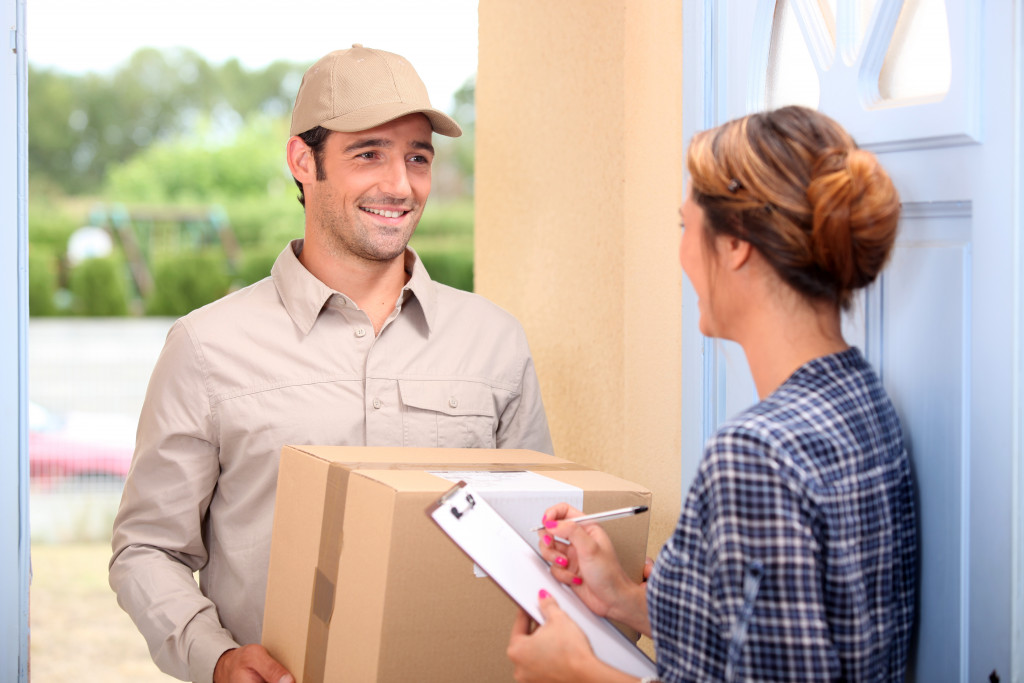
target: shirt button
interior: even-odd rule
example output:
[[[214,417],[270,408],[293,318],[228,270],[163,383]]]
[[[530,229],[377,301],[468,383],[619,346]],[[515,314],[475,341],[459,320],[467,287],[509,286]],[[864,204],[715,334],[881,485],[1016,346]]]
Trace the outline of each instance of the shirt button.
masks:
[[[381,400],[378,398],[374,398],[372,404],[374,409],[379,409],[381,408],[383,404]]]
[[[455,397],[451,397],[448,402],[449,406],[454,409],[458,407],[458,401]]]
[[[355,331],[355,335],[357,338],[361,338],[365,336],[366,334],[366,330],[362,327],[358,327]]]

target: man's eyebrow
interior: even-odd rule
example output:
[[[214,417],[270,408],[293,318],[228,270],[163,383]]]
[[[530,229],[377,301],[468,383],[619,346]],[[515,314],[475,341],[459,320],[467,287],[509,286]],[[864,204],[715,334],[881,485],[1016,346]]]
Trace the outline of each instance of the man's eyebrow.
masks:
[[[414,141],[412,144],[412,148],[427,151],[434,155],[434,149],[433,145],[429,142],[419,141]]]
[[[347,146],[344,150],[345,154],[368,148],[390,148],[394,146],[394,141],[384,138],[367,138],[358,140]],[[434,153],[434,147],[430,142],[420,141],[414,141],[410,144],[414,149],[428,151],[432,154]]]
[[[391,140],[380,138],[368,138],[358,140],[347,146],[344,151],[346,153],[368,148],[381,147],[388,148],[394,145]]]

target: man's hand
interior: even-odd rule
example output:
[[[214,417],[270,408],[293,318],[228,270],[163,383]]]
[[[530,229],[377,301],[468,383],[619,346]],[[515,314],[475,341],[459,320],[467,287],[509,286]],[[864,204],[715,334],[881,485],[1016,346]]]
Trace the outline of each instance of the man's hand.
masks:
[[[294,677],[260,645],[250,644],[224,652],[219,659],[215,667],[213,678],[214,683],[294,683]]]

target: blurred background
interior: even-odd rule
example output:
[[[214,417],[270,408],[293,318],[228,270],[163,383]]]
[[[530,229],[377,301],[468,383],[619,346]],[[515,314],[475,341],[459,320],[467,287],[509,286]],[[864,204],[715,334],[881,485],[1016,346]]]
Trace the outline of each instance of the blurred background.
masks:
[[[362,3],[334,0],[294,0],[290,3],[178,0],[174,3],[109,0],[99,5],[68,0],[27,0],[29,79],[29,276],[30,522],[32,535],[31,670],[34,682],[63,681],[85,674],[105,681],[169,681],[151,664],[144,641],[118,606],[106,580],[111,524],[134,446],[135,428],[150,373],[173,319],[267,275],[278,253],[303,231],[303,215],[283,155],[292,103],[304,69],[325,53],[358,43],[403,54],[416,66],[436,106],[455,116],[466,133],[456,140],[437,136],[432,195],[412,244],[435,279],[465,290],[473,289],[474,81],[477,51],[477,3],[466,0],[427,3],[393,0]]]

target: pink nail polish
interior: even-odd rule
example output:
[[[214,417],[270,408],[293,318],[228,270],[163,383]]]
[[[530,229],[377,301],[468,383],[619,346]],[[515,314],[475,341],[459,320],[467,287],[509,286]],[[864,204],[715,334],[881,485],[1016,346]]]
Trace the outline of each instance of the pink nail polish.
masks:
[[[572,579],[572,583],[576,585],[581,585],[583,581],[580,577],[573,577]]]
[[[543,540],[544,544],[549,547],[552,545],[553,540],[551,536],[547,535],[546,534],[543,538]]]
[[[558,525],[558,521],[554,520],[548,520],[544,522],[544,526],[549,529],[553,529],[557,527]]]
[[[568,564],[568,560],[564,557],[558,557],[555,561],[557,564],[563,567],[567,567]]]
[[[542,589],[538,592],[539,599],[544,599],[549,597],[549,593],[546,590]]]

